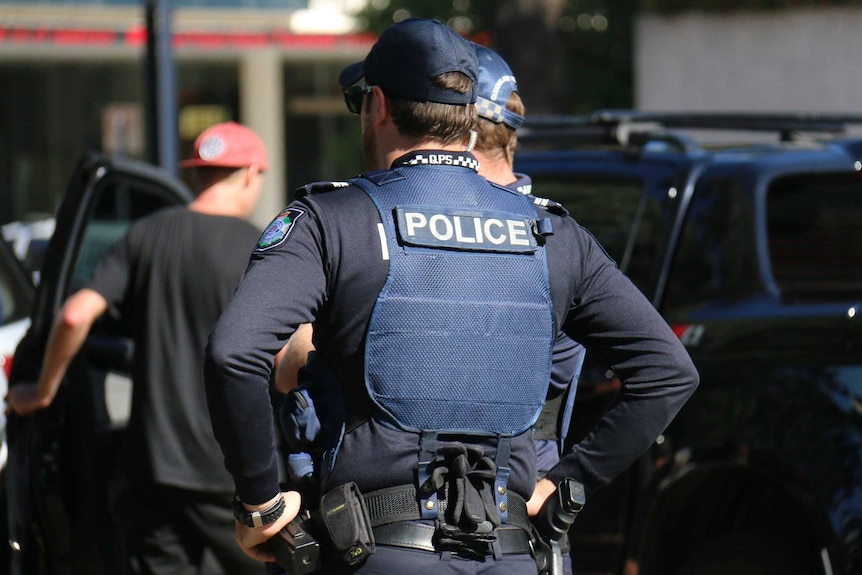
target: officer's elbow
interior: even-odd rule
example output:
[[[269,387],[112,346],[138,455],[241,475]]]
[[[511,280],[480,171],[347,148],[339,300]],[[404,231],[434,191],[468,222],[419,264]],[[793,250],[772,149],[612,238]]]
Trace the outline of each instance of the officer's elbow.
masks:
[[[699,373],[696,367],[690,358],[686,357],[684,361],[681,361],[678,367],[678,374],[676,379],[680,382],[685,391],[686,398],[690,397],[695,391],[699,385],[700,379]]]
[[[232,360],[232,356],[229,346],[225,344],[213,334],[209,339],[205,349],[204,362],[204,366],[205,380],[208,387],[220,381],[222,375]]]
[[[235,382],[244,381],[250,377],[255,378],[259,376],[267,380],[269,372],[266,365],[260,354],[242,347],[236,339],[226,330],[221,331],[215,330],[210,336],[204,353],[204,370],[205,382],[208,389],[214,386],[220,386]]]

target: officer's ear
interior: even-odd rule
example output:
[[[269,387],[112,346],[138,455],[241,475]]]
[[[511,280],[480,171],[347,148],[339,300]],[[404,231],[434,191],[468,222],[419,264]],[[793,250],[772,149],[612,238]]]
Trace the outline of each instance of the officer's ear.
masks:
[[[391,107],[383,92],[378,86],[374,86],[369,99],[371,122],[374,125],[379,126],[383,124],[389,116],[391,112]]]

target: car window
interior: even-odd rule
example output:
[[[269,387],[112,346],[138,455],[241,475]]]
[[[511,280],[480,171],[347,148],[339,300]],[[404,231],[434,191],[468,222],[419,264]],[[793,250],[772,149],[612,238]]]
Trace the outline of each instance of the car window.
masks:
[[[647,294],[657,268],[655,264],[661,254],[663,231],[668,226],[661,223],[662,209],[659,198],[652,195],[645,190],[645,184],[638,178],[606,175],[575,176],[567,175],[561,177],[543,176],[533,177],[533,191],[538,195],[563,203],[577,222],[592,233],[606,251],[641,290]]]
[[[78,290],[89,282],[101,257],[115,242],[121,238],[131,223],[137,219],[164,207],[176,204],[176,200],[166,195],[164,190],[145,180],[125,178],[115,178],[110,176],[101,182],[92,211],[79,248],[68,291],[68,294]]]
[[[701,181],[695,189],[672,265],[661,307],[662,313],[671,318],[681,314],[687,314],[700,307],[715,305],[719,306],[738,302],[764,289],[758,273],[753,202],[741,182],[731,177],[713,177]]]
[[[0,326],[28,317],[33,303],[34,289],[20,263],[6,242],[0,239],[0,280]]]
[[[624,256],[629,236],[632,231],[642,195],[643,184],[635,179],[618,179],[602,176],[595,177],[567,176],[563,177],[534,177],[533,192],[539,196],[552,199],[564,205],[576,221],[591,232],[602,245],[611,257],[619,263]]]
[[[856,299],[862,296],[862,227],[858,226],[862,218],[862,179],[856,174],[825,174],[821,175],[797,175],[777,179],[769,186],[767,198],[767,220],[769,255],[772,275],[784,300],[817,302]]]

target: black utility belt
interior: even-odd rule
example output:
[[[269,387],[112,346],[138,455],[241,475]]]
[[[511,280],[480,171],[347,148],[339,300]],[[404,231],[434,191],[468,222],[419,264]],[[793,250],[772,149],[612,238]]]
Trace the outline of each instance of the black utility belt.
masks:
[[[490,521],[482,522],[469,532],[462,531],[458,526],[447,524],[445,519],[448,497],[444,496],[438,502],[438,520],[423,519],[419,507],[416,486],[408,484],[378,490],[364,494],[364,501],[376,544],[423,550],[433,552],[450,552],[460,557],[478,559],[491,555],[498,557],[505,554],[533,554],[531,539],[532,528],[527,514],[525,499],[510,491],[507,498],[507,522],[495,528]]]
[[[383,525],[373,528],[374,537],[376,545],[384,545],[416,549],[433,552],[451,551],[455,554],[471,557],[480,554],[477,550],[467,551],[467,547],[461,547],[457,543],[440,541],[446,537],[436,526],[427,524],[408,521]],[[521,528],[513,526],[502,526],[494,529],[493,533],[495,540],[487,542],[488,554],[493,554],[494,545],[499,545],[499,552],[503,554],[532,554],[532,547],[529,534]]]

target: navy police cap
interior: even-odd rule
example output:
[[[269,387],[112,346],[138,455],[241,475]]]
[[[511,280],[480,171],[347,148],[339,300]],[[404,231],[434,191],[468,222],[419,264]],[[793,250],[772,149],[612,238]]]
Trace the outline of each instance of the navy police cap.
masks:
[[[479,86],[477,98],[477,108],[479,116],[497,123],[503,123],[515,130],[523,124],[524,117],[509,110],[506,107],[510,94],[518,91],[516,78],[508,65],[502,57],[494,51],[484,46],[471,42],[477,56],[479,67]]]
[[[364,76],[367,84],[379,86],[387,93],[413,101],[463,105],[475,103],[478,78],[478,67],[475,53],[470,43],[450,27],[435,20],[416,18],[410,18],[390,26],[380,36],[364,60],[347,66],[339,76],[339,84],[345,88],[356,83]],[[473,89],[465,94],[432,85],[432,79],[447,72],[461,72],[473,80]]]

